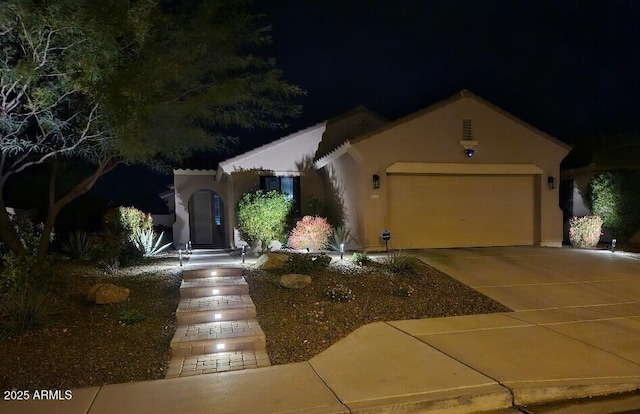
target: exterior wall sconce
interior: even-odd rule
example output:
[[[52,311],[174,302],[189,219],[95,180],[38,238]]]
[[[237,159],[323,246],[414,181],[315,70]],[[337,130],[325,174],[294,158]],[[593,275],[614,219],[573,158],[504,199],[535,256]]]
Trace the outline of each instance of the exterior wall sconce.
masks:
[[[376,174],[375,173],[372,177],[373,190],[374,189],[379,189],[380,187],[380,176]]]
[[[478,142],[476,141],[464,139],[460,141],[460,145],[463,147],[464,153],[468,158],[471,158],[475,153],[477,148]]]
[[[547,182],[549,190],[552,190],[556,188],[556,181],[555,177],[551,176],[549,176]]]

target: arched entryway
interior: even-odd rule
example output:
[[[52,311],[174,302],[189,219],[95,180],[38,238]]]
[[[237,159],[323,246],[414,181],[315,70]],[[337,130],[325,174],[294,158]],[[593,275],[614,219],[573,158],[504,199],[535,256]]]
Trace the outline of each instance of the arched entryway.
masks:
[[[194,246],[201,247],[223,248],[227,247],[225,233],[224,208],[222,199],[218,193],[208,190],[200,190],[193,193],[188,203],[189,218],[190,240]]]

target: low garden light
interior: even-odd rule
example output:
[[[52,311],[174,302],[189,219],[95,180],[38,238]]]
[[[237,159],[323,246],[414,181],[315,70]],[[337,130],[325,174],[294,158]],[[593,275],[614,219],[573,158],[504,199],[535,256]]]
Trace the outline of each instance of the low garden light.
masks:
[[[547,180],[547,182],[549,190],[552,190],[556,188],[556,181],[555,177],[551,176],[549,176]]]
[[[344,243],[340,243],[340,259],[343,260],[344,250]]]
[[[182,253],[182,249],[179,249],[179,263],[180,267],[183,267],[183,260]]]
[[[243,265],[245,263],[245,259],[246,247],[244,244],[241,248],[242,249],[241,254],[242,261]]]
[[[616,242],[617,244],[617,239],[613,238],[611,241],[611,252],[615,252]]]

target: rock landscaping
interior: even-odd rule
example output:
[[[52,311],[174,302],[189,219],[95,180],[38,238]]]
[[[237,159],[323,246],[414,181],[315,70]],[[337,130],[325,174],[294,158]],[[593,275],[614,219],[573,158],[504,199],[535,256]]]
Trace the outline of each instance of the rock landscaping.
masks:
[[[355,261],[368,264],[361,266],[353,263],[350,257],[345,256],[344,260],[334,259],[329,265],[313,267],[310,273],[310,284],[302,289],[291,289],[282,287],[282,279],[289,279],[286,263],[277,270],[254,269],[245,274],[251,297],[256,307],[257,319],[266,336],[267,352],[273,365],[307,361],[359,327],[371,322],[452,316],[511,311],[502,305],[414,258],[399,257],[387,263],[356,256]],[[295,261],[304,267],[307,260],[303,257],[295,257]]]

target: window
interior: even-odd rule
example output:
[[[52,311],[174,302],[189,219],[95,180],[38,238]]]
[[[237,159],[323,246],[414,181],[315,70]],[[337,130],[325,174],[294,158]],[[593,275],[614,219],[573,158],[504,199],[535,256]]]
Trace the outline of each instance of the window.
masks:
[[[300,213],[300,201],[299,197],[300,189],[300,181],[299,177],[275,176],[260,176],[260,189],[267,191],[277,190],[285,194],[288,200],[292,200],[294,201],[292,213],[298,217]]]
[[[213,196],[214,212],[214,221],[217,226],[221,225],[221,213],[220,196],[216,193],[215,192]]]

